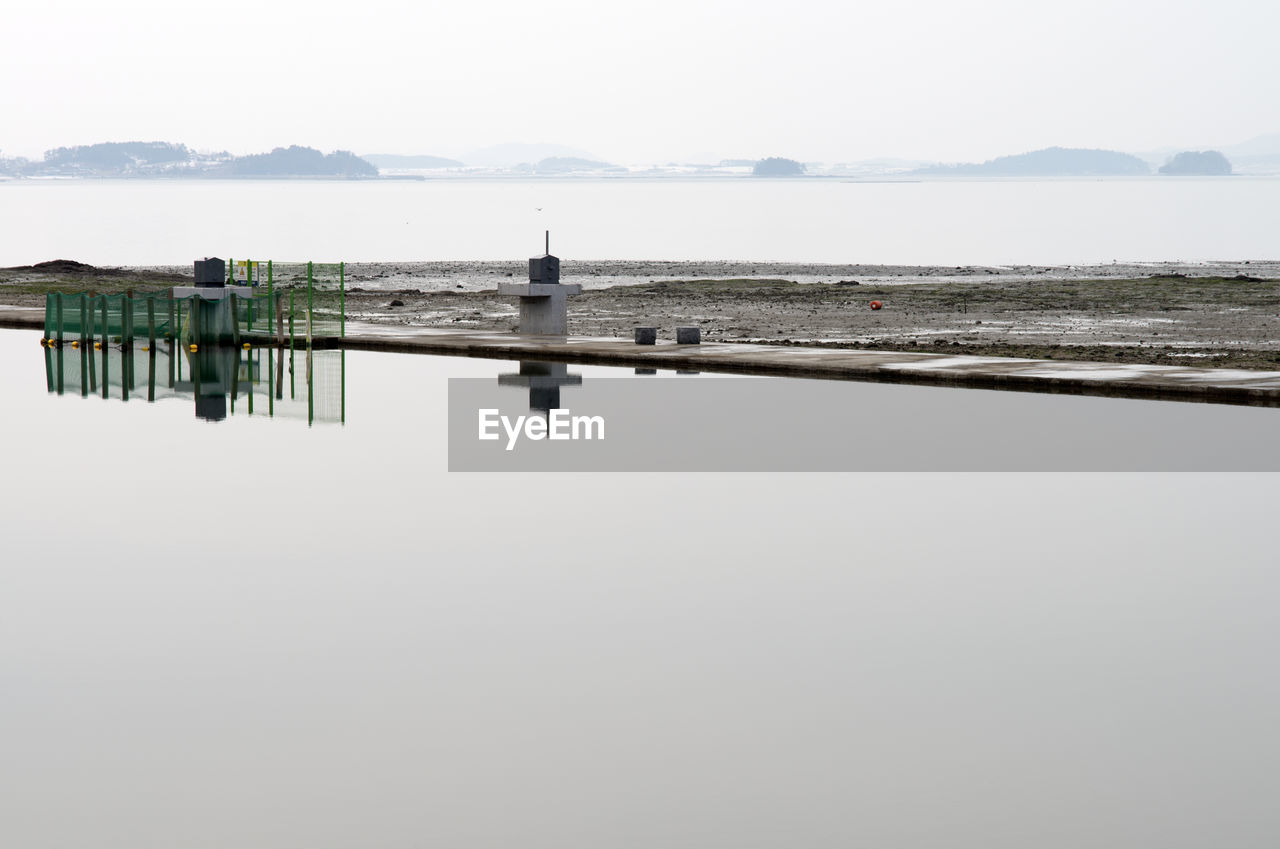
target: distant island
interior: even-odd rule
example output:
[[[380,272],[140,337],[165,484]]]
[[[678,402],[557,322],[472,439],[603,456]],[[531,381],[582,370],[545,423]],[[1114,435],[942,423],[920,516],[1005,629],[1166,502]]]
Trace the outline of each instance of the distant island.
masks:
[[[1205,151],[1189,151],[1178,153],[1167,163],[1158,169],[1161,175],[1186,176],[1220,176],[1231,175],[1233,171],[1231,163],[1221,152],[1214,150]]]
[[[1141,176],[1150,174],[1150,168],[1144,161],[1133,155],[1109,150],[1052,147],[1026,153],[999,157],[986,162],[935,166],[918,169],[913,173],[924,175],[993,176],[1009,177],[1018,176]]]
[[[759,177],[777,177],[800,176],[805,175],[805,165],[795,160],[779,157],[769,157],[754,163],[752,175]]]
[[[1265,176],[1280,175],[1280,133],[1217,149],[1179,151],[1175,146],[1131,154],[1107,149],[1052,147],[976,162],[944,164],[927,160],[886,157],[835,162],[805,161],[778,156],[763,158],[720,158],[709,154],[678,160],[613,160],[558,143],[507,143],[448,156],[421,154],[358,154],[341,149],[327,154],[310,147],[295,145],[249,155],[194,150],[181,143],[129,141],[52,148],[39,159],[0,156],[0,180],[84,178],[127,179],[185,178],[236,179],[404,180],[427,181],[509,178],[521,179],[792,178],[905,181],[964,178],[983,180],[1027,178],[1128,178],[1150,176],[1217,175]]]
[[[379,171],[374,165],[346,150],[325,154],[312,148],[295,145],[261,154],[234,156],[226,152],[207,154],[198,153],[181,144],[133,141],[100,143],[92,145],[56,148],[46,152],[42,160],[0,159],[0,173],[18,177],[163,178],[238,178],[293,177],[359,179],[377,178]]]

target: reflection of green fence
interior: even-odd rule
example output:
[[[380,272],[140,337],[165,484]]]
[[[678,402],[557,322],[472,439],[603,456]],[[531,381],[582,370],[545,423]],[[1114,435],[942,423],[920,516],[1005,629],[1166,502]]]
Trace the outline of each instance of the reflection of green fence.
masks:
[[[106,399],[159,401],[174,400],[194,401],[197,416],[208,420],[243,415],[306,420],[308,424],[345,422],[345,350],[292,350],[271,347],[246,350],[225,346],[205,346],[193,351],[172,341],[162,342],[143,351],[140,347],[107,346],[47,347],[44,352],[48,392],[60,395],[97,396]]]
[[[173,297],[171,292],[105,295],[51,293],[46,296],[45,339],[58,346],[65,342],[129,344],[145,339],[150,345],[170,339],[187,344],[239,344],[245,336],[258,343],[309,344],[315,339],[345,337],[345,263],[328,264],[267,262],[265,280],[249,280],[250,285],[225,290],[217,300],[197,295]]]

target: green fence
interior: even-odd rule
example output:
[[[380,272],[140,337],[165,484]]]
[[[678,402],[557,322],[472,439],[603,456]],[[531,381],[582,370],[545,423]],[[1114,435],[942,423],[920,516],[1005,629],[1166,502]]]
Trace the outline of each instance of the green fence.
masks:
[[[132,345],[145,340],[150,347],[161,341],[172,340],[187,345],[285,344],[310,346],[313,340],[345,337],[345,263],[248,263],[250,272],[244,284],[215,301],[197,295],[174,297],[171,292],[105,295],[51,293],[47,295],[44,334],[45,342],[59,348],[63,343]],[[253,269],[265,270],[264,279],[253,279]]]

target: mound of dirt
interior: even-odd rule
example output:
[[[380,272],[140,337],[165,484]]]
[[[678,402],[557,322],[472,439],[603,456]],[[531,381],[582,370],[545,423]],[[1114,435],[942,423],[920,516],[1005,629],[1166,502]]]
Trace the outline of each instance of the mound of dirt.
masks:
[[[127,273],[124,270],[98,267],[72,260],[58,259],[31,265],[5,268],[4,271],[45,273],[58,274],[76,274],[106,276],[121,276]]]

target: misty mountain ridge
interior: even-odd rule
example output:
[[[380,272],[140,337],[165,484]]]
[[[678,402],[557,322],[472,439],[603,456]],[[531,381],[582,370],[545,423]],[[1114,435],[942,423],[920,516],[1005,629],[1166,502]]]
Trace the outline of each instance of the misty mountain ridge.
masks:
[[[247,178],[286,177],[328,179],[464,179],[468,177],[690,177],[799,176],[826,178],[910,180],[941,178],[1125,177],[1182,174],[1262,176],[1280,174],[1280,133],[1272,133],[1237,144],[1202,151],[1172,148],[1133,154],[1107,149],[1052,147],[990,159],[986,162],[942,164],[888,157],[828,163],[771,157],[765,159],[729,158],[659,163],[616,163],[566,145],[511,143],[482,148],[463,158],[421,154],[370,154],[362,157],[345,150],[325,154],[313,148],[296,145],[238,157],[227,152],[199,152],[183,144],[155,141],[104,142],[90,145],[59,147],[46,151],[42,160],[0,157],[0,178]],[[1223,157],[1226,162],[1194,162],[1181,154],[1211,154]]]
[[[379,172],[375,166],[348,151],[336,151],[327,155],[316,149],[296,145],[276,148],[267,153],[237,156],[224,152],[201,154],[182,144],[130,141],[55,148],[47,151],[42,161],[16,160],[0,160],[0,172],[22,177],[83,177],[100,178],[301,177],[358,179],[376,178]]]
[[[1137,156],[1116,151],[1096,149],[1051,147],[1026,153],[999,157],[982,163],[965,163],[950,165],[937,165],[919,169],[913,173],[923,175],[935,175],[1020,177],[1047,176],[1059,177],[1080,176],[1142,176],[1151,174],[1150,166]]]
[[[493,168],[512,168],[553,158],[573,158],[591,161],[601,161],[601,157],[586,151],[564,145],[547,143],[505,143],[469,151],[459,157],[466,165]]]

